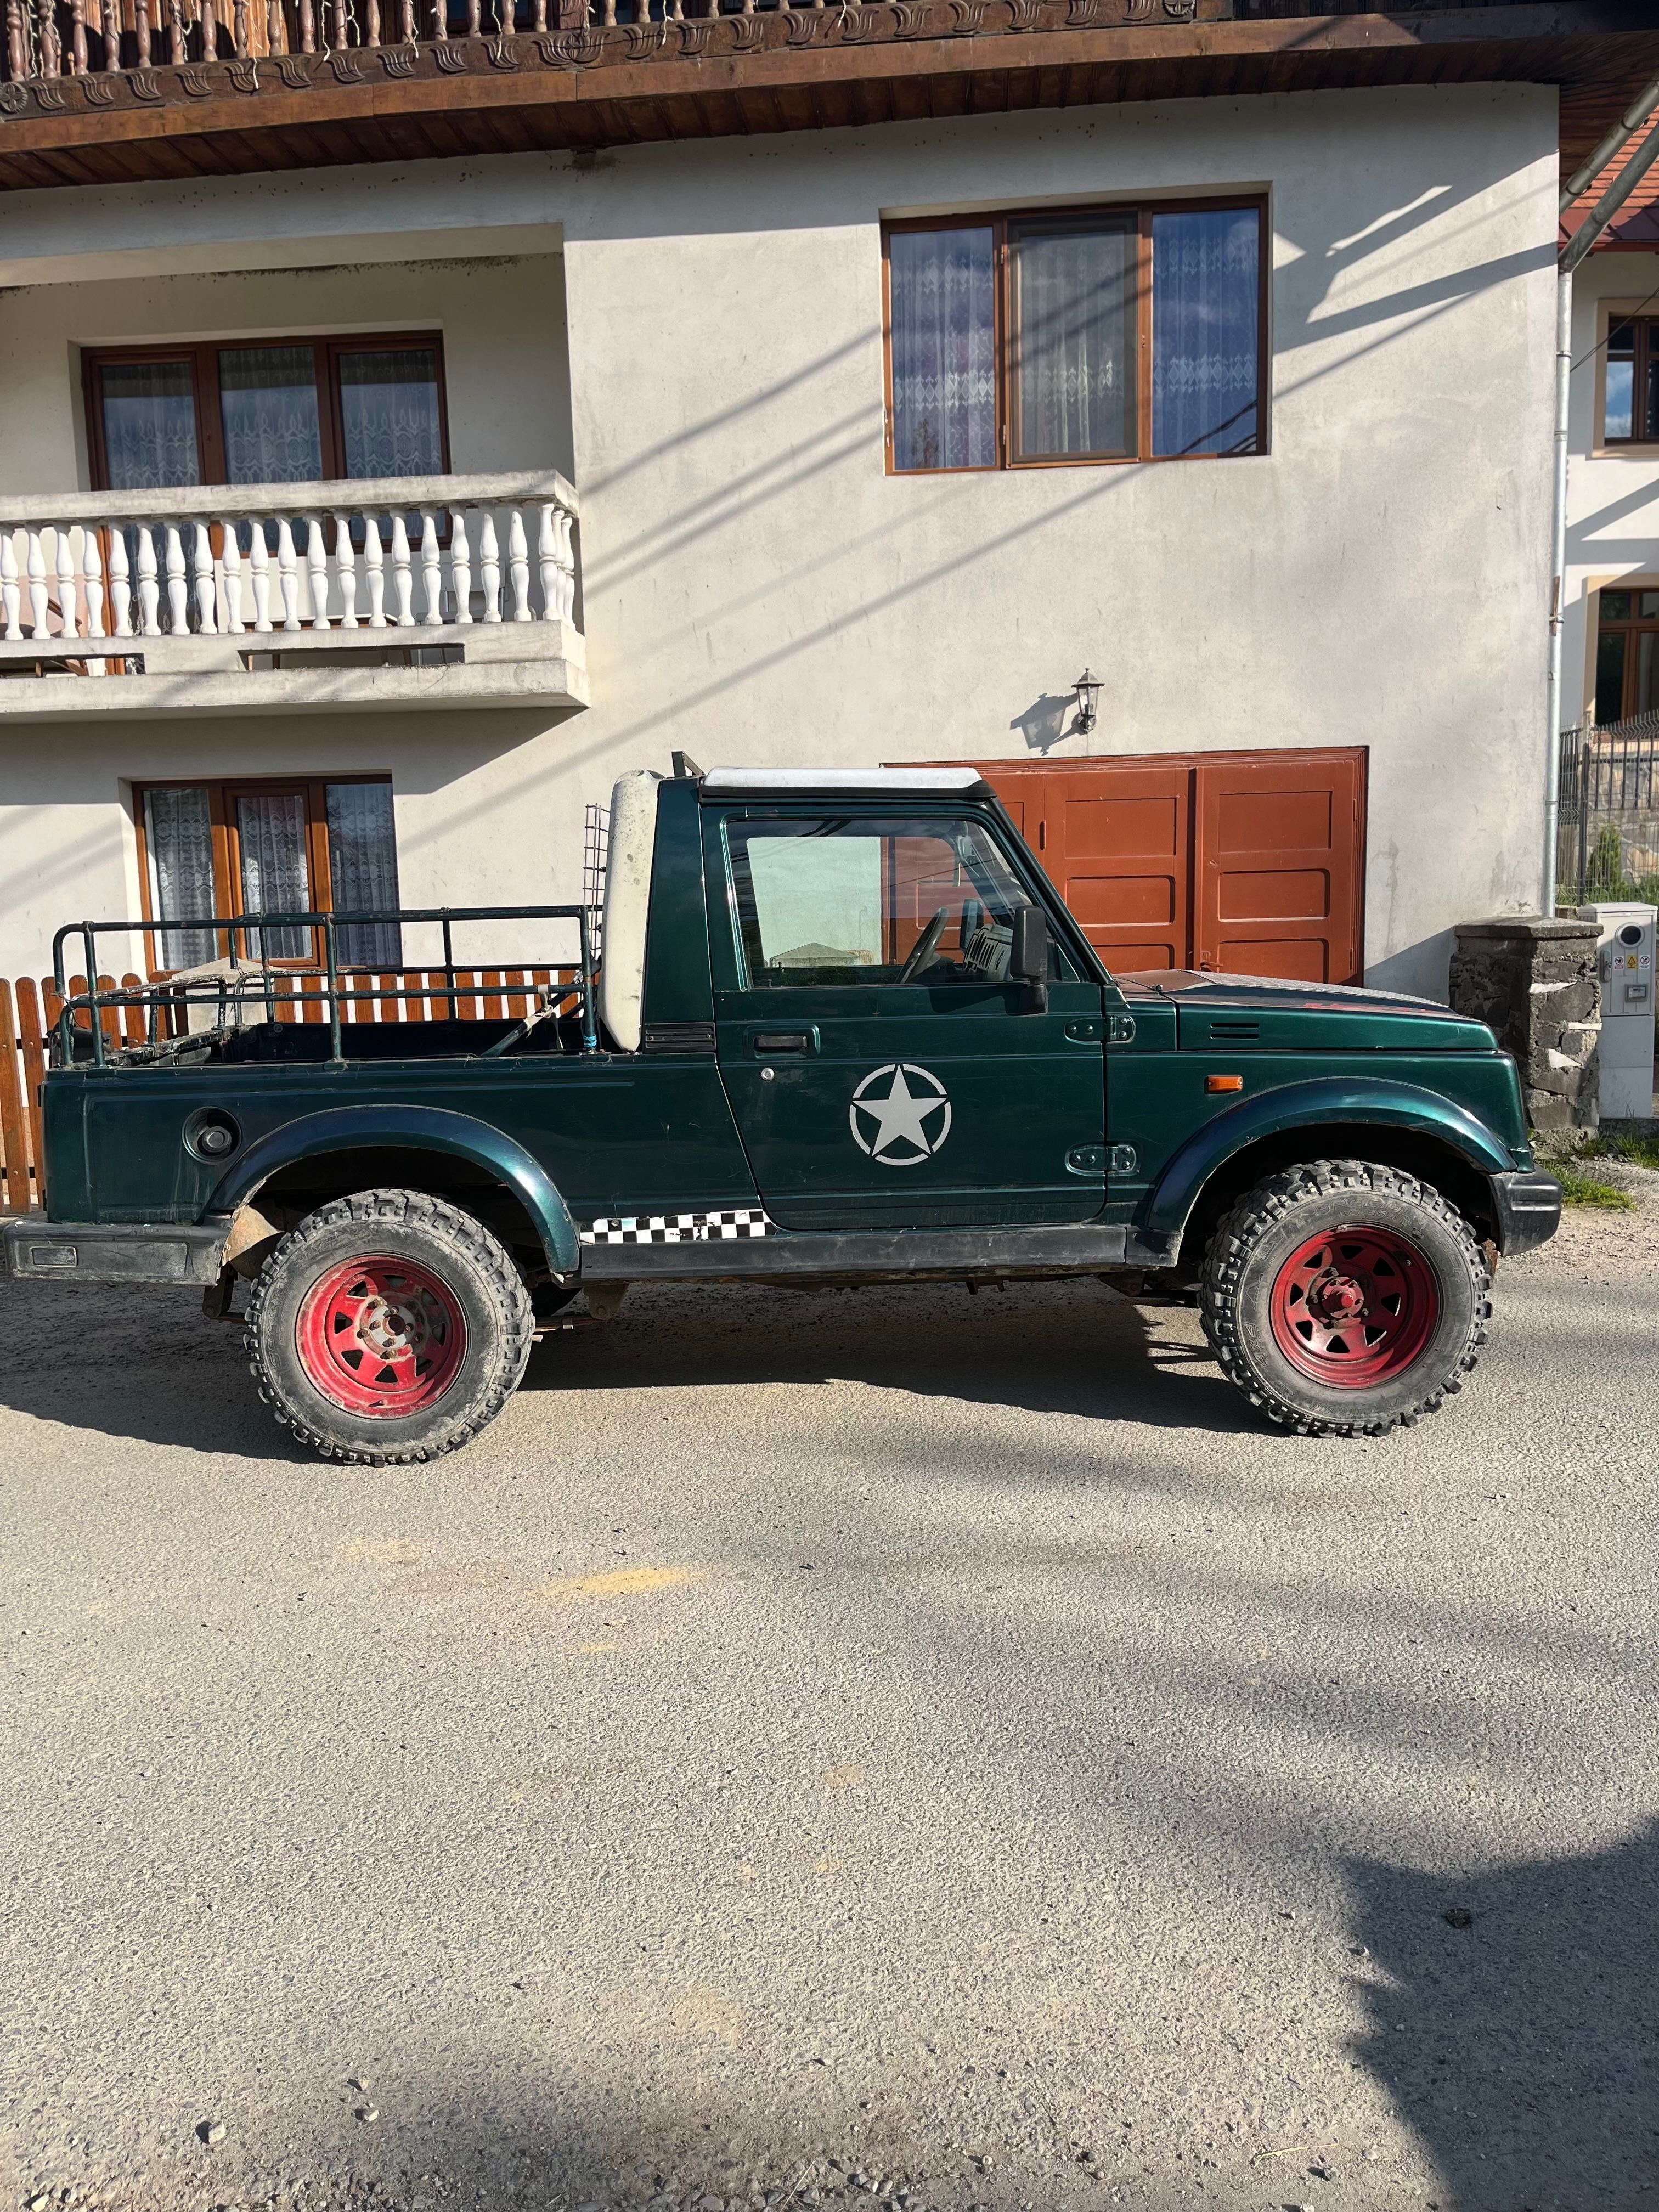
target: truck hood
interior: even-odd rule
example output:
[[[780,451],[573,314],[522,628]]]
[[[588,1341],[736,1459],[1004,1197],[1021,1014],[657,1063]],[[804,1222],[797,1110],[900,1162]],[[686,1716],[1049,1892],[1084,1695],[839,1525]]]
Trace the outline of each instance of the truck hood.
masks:
[[[1183,1049],[1217,1047],[1291,1049],[1493,1052],[1497,1042],[1488,1027],[1430,999],[1360,988],[1189,970],[1159,970],[1114,975],[1131,1011],[1149,1001],[1173,1005],[1177,1012],[1179,1044]]]

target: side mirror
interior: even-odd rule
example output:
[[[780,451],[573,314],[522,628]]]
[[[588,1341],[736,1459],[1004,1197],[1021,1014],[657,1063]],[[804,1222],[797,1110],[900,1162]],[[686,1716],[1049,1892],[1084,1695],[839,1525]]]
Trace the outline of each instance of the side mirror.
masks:
[[[1047,981],[1048,974],[1048,933],[1046,916],[1041,908],[1026,903],[1015,908],[1012,915],[1012,940],[1009,974],[1014,979],[1029,982]]]
[[[1010,978],[1030,987],[1030,1011],[1047,1012],[1049,959],[1049,939],[1046,916],[1041,908],[1029,904],[1016,908],[1012,914],[1012,939],[1009,967]]]

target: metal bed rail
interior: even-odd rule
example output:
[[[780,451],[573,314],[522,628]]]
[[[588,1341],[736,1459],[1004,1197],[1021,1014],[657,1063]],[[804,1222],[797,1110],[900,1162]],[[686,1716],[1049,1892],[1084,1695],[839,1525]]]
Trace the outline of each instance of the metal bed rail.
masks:
[[[597,987],[594,917],[584,904],[384,909],[331,913],[311,911],[168,919],[167,931],[211,931],[226,944],[224,975],[158,977],[137,987],[98,988],[97,945],[100,937],[137,937],[156,927],[153,922],[84,921],[63,926],[53,939],[54,982],[63,1006],[53,1028],[53,1065],[73,1065],[77,1014],[87,1016],[94,1065],[107,1065],[112,1053],[102,1017],[137,1005],[147,1009],[149,1048],[179,1041],[162,1035],[162,1019],[180,1006],[240,1006],[264,999],[267,1020],[276,1022],[279,1005],[327,1004],[331,1064],[343,1064],[348,1056],[341,1008],[356,1001],[447,999],[453,1017],[459,999],[478,995],[476,981],[459,981],[453,944],[453,927],[460,923],[551,921],[575,924],[580,957],[574,983],[489,1049],[494,1054],[574,995],[580,1001],[582,1053],[598,1051]],[[352,987],[343,981],[337,948],[340,929],[375,925],[435,925],[441,930],[443,984],[429,981],[414,988]],[[321,965],[276,968],[252,947],[262,934],[291,927],[315,931],[324,948]],[[70,994],[64,948],[78,939],[86,962],[84,991]],[[297,989],[278,993],[278,980],[291,976]],[[245,947],[245,965],[238,966],[238,939]],[[302,987],[309,980],[324,987],[309,994]]]

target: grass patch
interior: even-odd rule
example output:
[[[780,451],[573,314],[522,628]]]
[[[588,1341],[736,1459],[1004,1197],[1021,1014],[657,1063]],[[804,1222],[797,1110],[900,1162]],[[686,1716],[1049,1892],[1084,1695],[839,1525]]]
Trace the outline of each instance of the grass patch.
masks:
[[[1659,1170],[1659,1138],[1643,1136],[1623,1136],[1613,1138],[1599,1133],[1580,1148],[1579,1157],[1609,1158],[1624,1161],[1652,1170]]]
[[[1561,1185],[1565,1205],[1604,1210],[1635,1211],[1635,1200],[1628,1194],[1588,1176],[1564,1161],[1556,1163],[1551,1170]]]

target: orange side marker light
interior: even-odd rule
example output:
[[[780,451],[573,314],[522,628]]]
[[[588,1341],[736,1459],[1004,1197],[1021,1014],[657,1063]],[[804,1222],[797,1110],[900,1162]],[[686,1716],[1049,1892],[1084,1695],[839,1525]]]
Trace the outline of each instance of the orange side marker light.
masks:
[[[1244,1087],[1244,1079],[1242,1074],[1209,1074],[1206,1080],[1206,1092],[1213,1093],[1241,1092]]]

